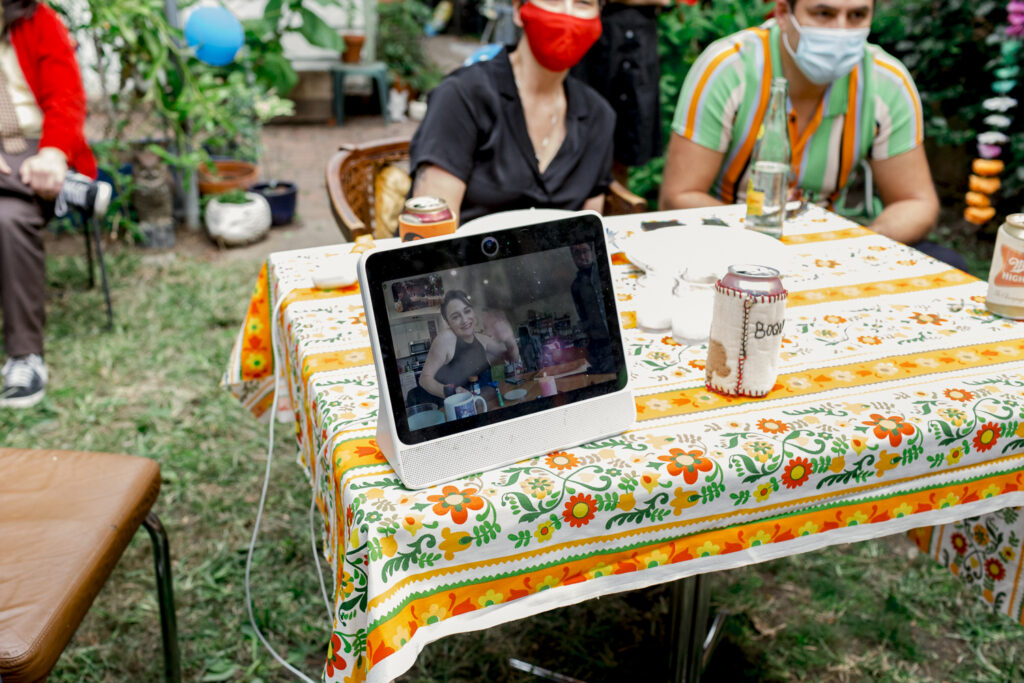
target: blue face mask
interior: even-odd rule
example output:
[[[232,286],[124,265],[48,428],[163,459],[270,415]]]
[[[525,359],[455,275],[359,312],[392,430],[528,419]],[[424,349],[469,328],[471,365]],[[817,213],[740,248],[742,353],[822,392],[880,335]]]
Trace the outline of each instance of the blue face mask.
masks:
[[[809,80],[818,85],[827,85],[849,74],[863,57],[870,28],[846,29],[811,27],[801,27],[790,13],[789,18],[800,35],[800,39],[796,51],[791,48],[785,30],[782,37],[785,47],[801,71]]]

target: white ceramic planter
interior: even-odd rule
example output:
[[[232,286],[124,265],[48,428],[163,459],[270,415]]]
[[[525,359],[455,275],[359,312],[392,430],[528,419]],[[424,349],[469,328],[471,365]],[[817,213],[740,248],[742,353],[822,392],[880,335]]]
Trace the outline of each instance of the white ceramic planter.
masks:
[[[206,208],[205,221],[210,238],[227,246],[241,246],[263,239],[269,231],[272,222],[271,209],[266,199],[257,193],[246,192],[247,203],[238,204],[222,202],[215,198],[209,201]]]
[[[408,103],[408,108],[409,118],[415,121],[422,121],[425,116],[427,108],[427,104],[425,101],[413,100]]]

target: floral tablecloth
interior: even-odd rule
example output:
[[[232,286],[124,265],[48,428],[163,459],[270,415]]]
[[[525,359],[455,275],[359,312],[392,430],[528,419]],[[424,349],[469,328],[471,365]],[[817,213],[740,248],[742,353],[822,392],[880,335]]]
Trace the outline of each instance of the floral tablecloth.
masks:
[[[1024,504],[1024,325],[989,315],[984,306],[985,283],[818,208],[787,224],[784,240],[798,265],[785,282],[790,292],[778,383],[766,399],[725,398],[704,389],[705,346],[681,346],[666,333],[651,334],[636,328],[633,300],[644,275],[620,253],[613,255],[613,269],[639,419],[634,428],[618,436],[417,492],[404,489],[374,443],[377,387],[358,286],[326,292],[312,288],[311,274],[323,259],[347,249],[346,245],[273,254],[259,276],[224,382],[257,417],[272,413],[271,311],[278,311],[288,395],[277,408],[293,412],[300,453],[324,521],[324,551],[335,572],[333,633],[324,672],[325,681],[387,681],[407,670],[424,644],[450,633],[482,628],[597,596],[819,548],[929,526],[914,534],[923,548],[971,582],[996,608],[1020,618],[1022,551],[1016,506]],[[738,225],[742,206],[655,214],[696,226],[711,218]],[[611,238],[619,244],[649,215],[605,219]]]

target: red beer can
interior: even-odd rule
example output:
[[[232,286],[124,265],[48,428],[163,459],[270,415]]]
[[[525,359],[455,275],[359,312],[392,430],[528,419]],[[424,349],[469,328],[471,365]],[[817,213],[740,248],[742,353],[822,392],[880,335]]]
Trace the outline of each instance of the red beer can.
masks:
[[[782,284],[779,271],[771,267],[756,265],[735,265],[729,267],[729,272],[716,283],[713,314],[706,367],[706,388],[728,395],[764,396],[771,390],[777,377],[777,368],[785,319],[786,291]]]
[[[457,221],[456,217],[443,198],[422,196],[408,199],[405,204],[403,213],[399,215],[399,231],[400,237],[403,242],[454,233],[457,226]]]

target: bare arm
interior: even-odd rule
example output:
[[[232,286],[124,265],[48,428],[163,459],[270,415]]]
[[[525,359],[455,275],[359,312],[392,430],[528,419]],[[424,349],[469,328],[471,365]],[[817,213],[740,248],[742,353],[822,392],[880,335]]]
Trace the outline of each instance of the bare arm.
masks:
[[[431,164],[424,164],[417,170],[413,190],[413,196],[428,196],[439,197],[445,200],[448,205],[458,216],[467,185],[456,176],[438,166]]]
[[[599,213],[603,213],[604,201],[604,195],[597,195],[586,200],[583,205],[582,210],[593,210]]]
[[[701,207],[723,205],[722,201],[712,196],[709,191],[723,161],[725,154],[706,148],[673,132],[671,136],[665,164],[659,199],[659,208],[663,210]]]
[[[878,215],[870,226],[876,232],[907,244],[913,244],[923,239],[935,223],[938,215],[939,206],[923,145],[889,159],[870,162],[875,182],[885,206],[884,210]]]
[[[482,343],[488,356],[489,361],[500,359],[516,362],[520,361],[518,346],[514,338],[510,338],[498,340],[485,334],[478,334],[477,337]]]
[[[496,358],[501,357],[514,362],[520,361],[519,349],[513,329],[505,313],[493,310],[484,315],[484,334],[478,335],[485,345],[485,350],[492,356]]]
[[[436,372],[446,363],[450,361],[454,350],[454,335],[450,333],[441,333],[431,345],[419,379],[420,386],[429,393],[440,398],[445,398],[444,385],[435,379]]]

